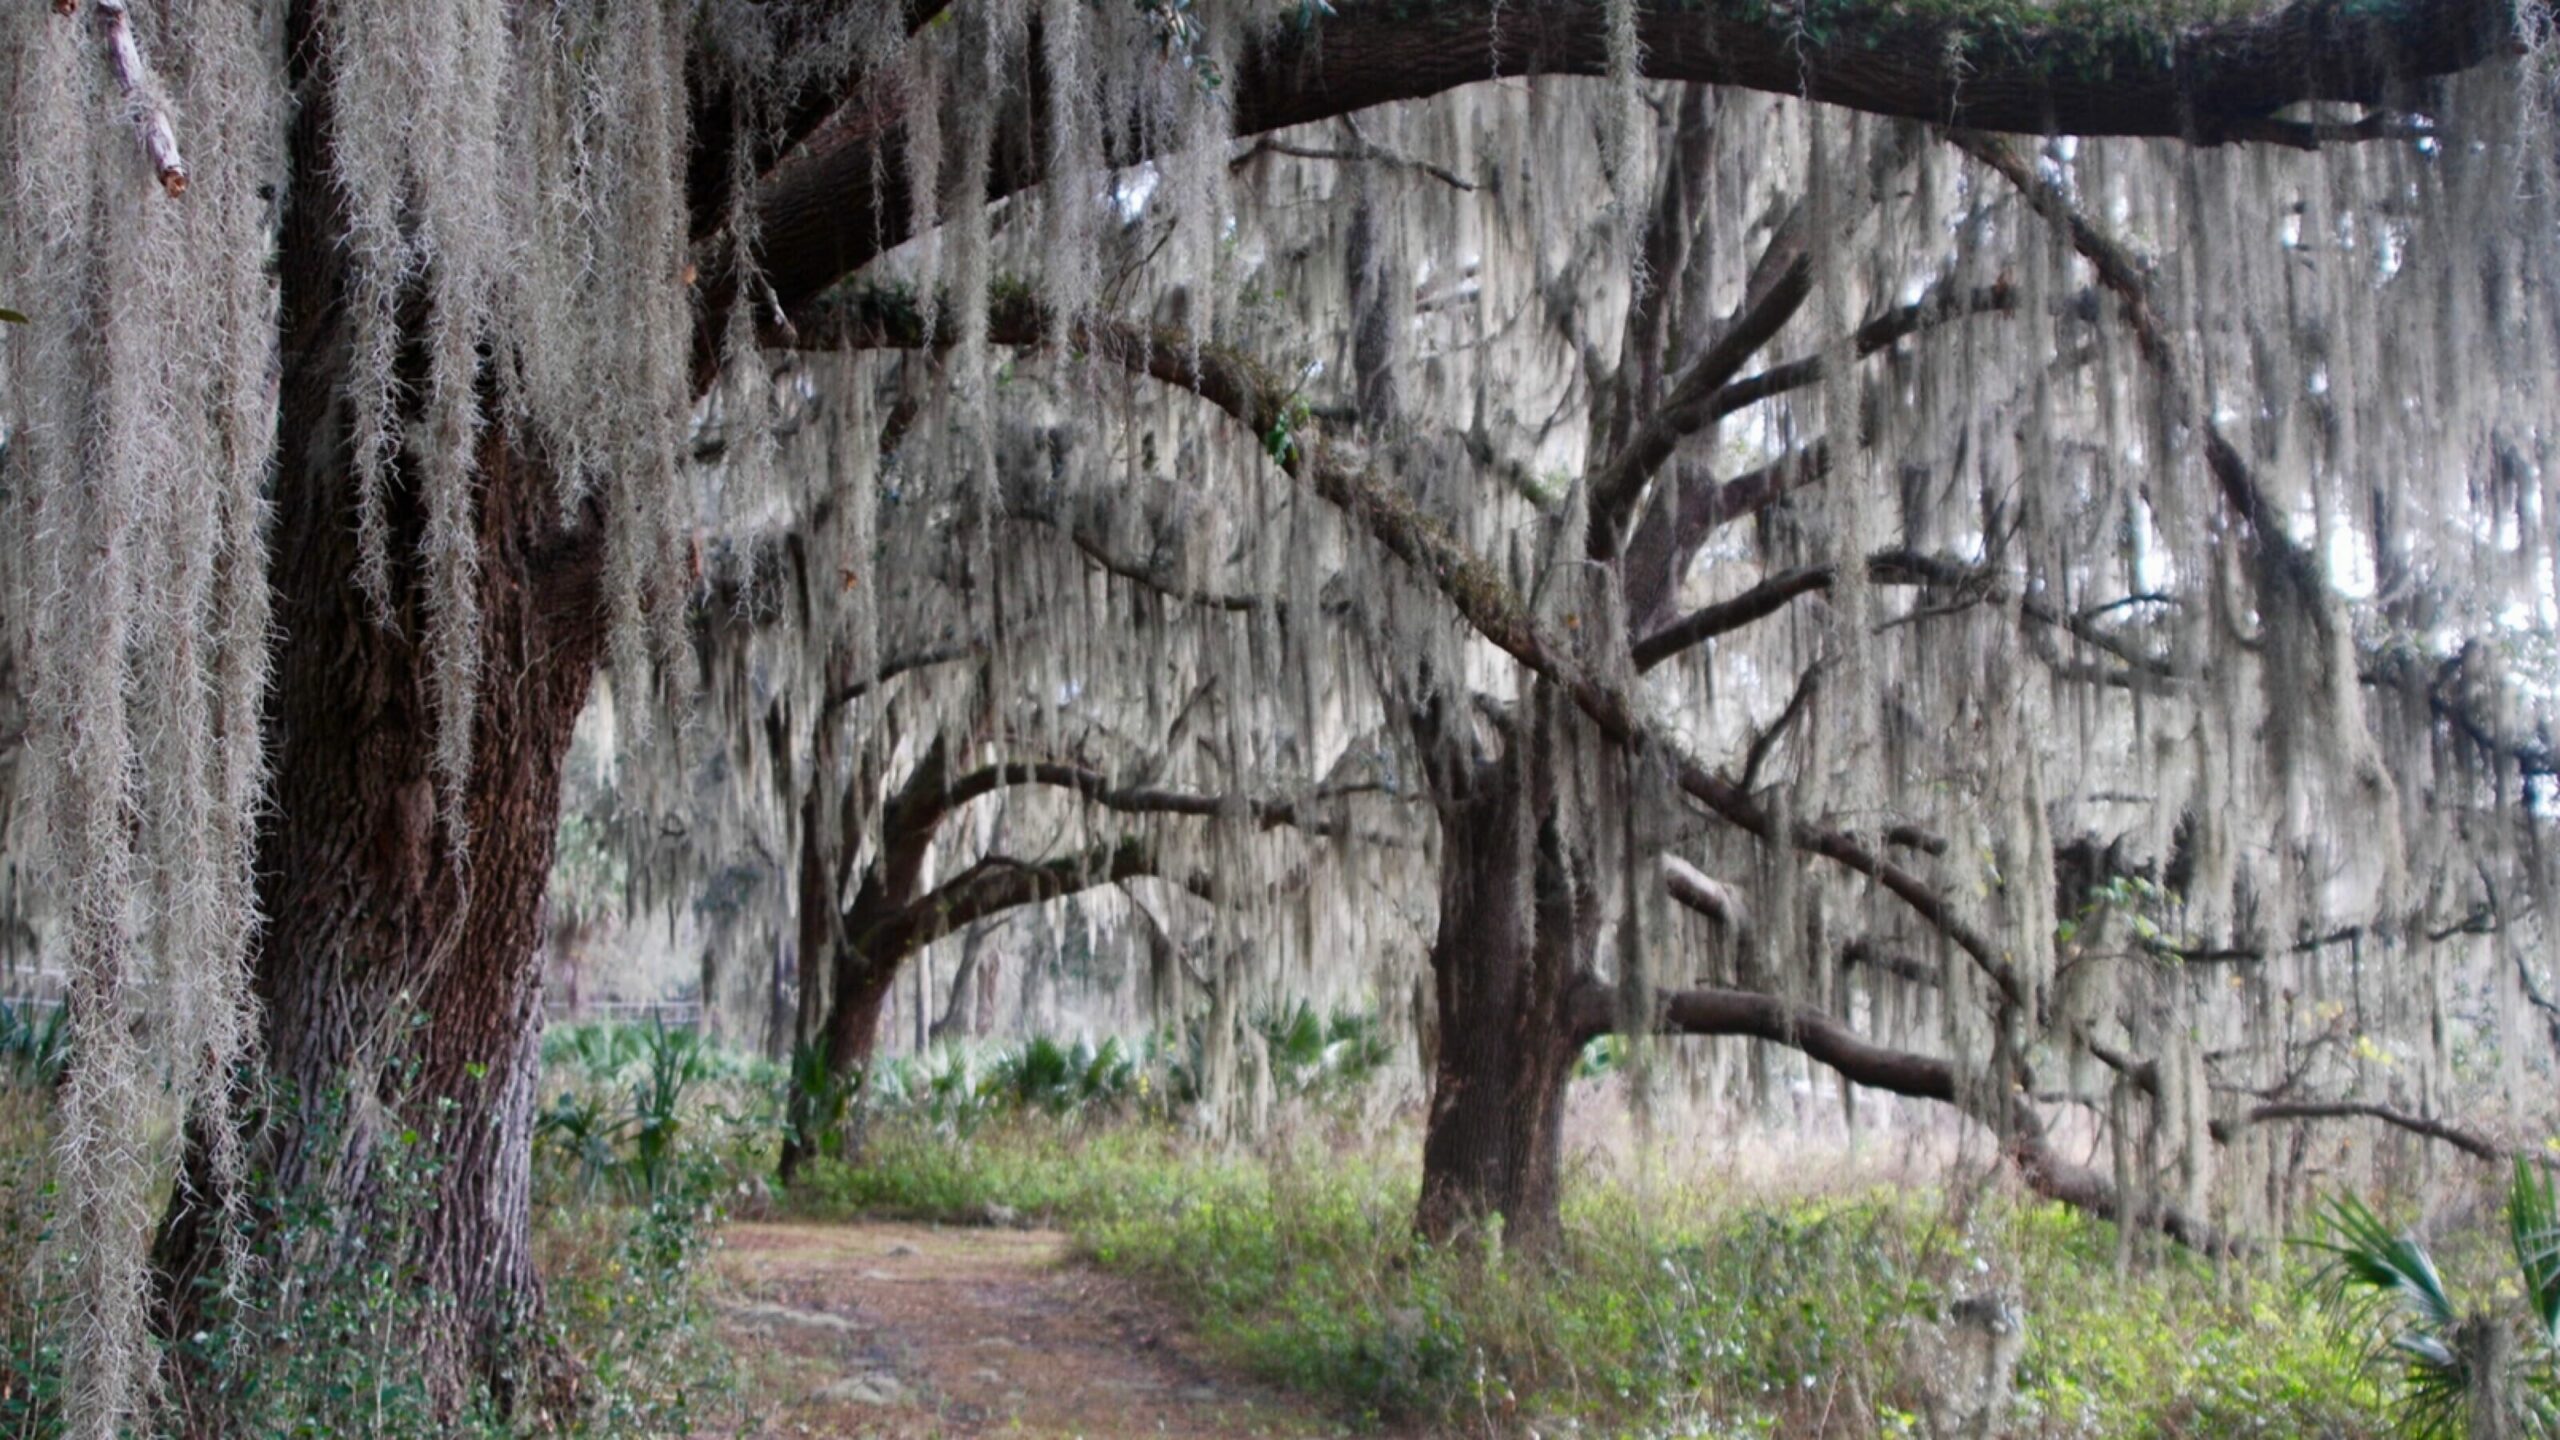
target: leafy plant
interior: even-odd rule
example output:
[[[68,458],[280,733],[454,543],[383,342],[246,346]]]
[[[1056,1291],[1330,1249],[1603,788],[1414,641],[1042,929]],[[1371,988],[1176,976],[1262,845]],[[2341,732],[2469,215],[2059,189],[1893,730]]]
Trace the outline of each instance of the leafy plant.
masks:
[[[1625,1037],[1615,1034],[1605,1034],[1587,1043],[1577,1058],[1574,1074],[1576,1079],[1591,1079],[1606,1076],[1625,1064],[1629,1048]]]
[[[1263,435],[1264,446],[1274,463],[1285,467],[1294,463],[1300,457],[1303,447],[1298,437],[1312,424],[1312,409],[1303,395],[1293,392]]]
[[[546,1066],[574,1067],[586,1082],[600,1085],[613,1083],[642,1056],[646,1044],[642,1027],[610,1021],[589,1021],[555,1026],[546,1031],[542,1044]]]
[[[998,1058],[981,1087],[982,1093],[1009,1103],[1061,1115],[1099,1105],[1115,1105],[1137,1090],[1137,1065],[1114,1036],[1097,1048],[1081,1038],[1070,1046],[1060,1046],[1052,1037],[1038,1036],[1027,1042],[1020,1050]]]
[[[616,1141],[617,1124],[598,1097],[575,1089],[564,1089],[536,1119],[536,1136],[568,1157],[587,1194],[592,1197],[603,1180],[618,1173],[621,1161]]]
[[[1339,1011],[1328,1017],[1321,1016],[1303,999],[1290,1008],[1263,1016],[1257,1023],[1267,1047],[1274,1080],[1284,1091],[1306,1092],[1365,1079],[1392,1060],[1392,1044],[1376,1016],[1356,1011]]]
[[[823,1044],[805,1041],[795,1046],[789,1063],[785,1114],[794,1136],[810,1154],[833,1159],[841,1155],[845,1121],[863,1082],[860,1072],[837,1075],[829,1064]]]
[[[0,1000],[0,1067],[21,1085],[49,1087],[58,1082],[68,1058],[67,1007],[57,1006],[41,1011],[32,1006],[14,1006]]]
[[[636,1088],[630,1124],[636,1174],[643,1193],[654,1196],[663,1190],[683,1127],[686,1095],[707,1072],[700,1036],[691,1030],[671,1030],[660,1020],[648,1033],[645,1052],[646,1070]]]
[[[1213,94],[1222,86],[1224,77],[1208,51],[1199,0],[1136,0],[1136,8],[1151,26],[1164,56],[1190,70],[1203,91]]]
[[[626,1110],[612,1111],[600,1096],[573,1087],[560,1093],[538,1118],[536,1133],[569,1156],[590,1187],[606,1176],[621,1177],[640,1196],[657,1196],[668,1187],[688,1123],[687,1112],[691,1095],[716,1069],[710,1052],[693,1031],[669,1028],[660,1020],[647,1027],[582,1027],[565,1040],[562,1051],[577,1058],[591,1084],[609,1084],[635,1063],[639,1069]],[[626,1044],[637,1050],[627,1060]]]
[[[2348,1329],[2368,1336],[2368,1361],[2396,1373],[2405,1432],[2417,1437],[2560,1435],[2560,1218],[2551,1177],[2518,1158],[2504,1203],[2510,1246],[2529,1313],[2525,1326],[2490,1306],[2458,1307],[2425,1245],[2408,1233],[2396,1231],[2360,1200],[2340,1194],[2322,1206],[2316,1234],[2300,1243],[2329,1257],[2311,1283],[2316,1298]]]

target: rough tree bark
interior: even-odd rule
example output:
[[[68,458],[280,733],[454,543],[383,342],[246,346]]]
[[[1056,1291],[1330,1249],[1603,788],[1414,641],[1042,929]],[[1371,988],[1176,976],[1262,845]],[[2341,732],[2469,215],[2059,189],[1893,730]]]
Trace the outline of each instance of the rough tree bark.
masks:
[[[820,1047],[827,1078],[858,1084],[875,1048],[880,1016],[904,955],[882,956],[880,936],[888,920],[914,902],[920,890],[936,813],[909,820],[944,783],[946,749],[937,741],[899,792],[886,803],[882,852],[865,873],[850,907],[837,911],[852,843],[855,793],[846,793],[844,833],[833,838],[846,853],[832,853],[819,831],[833,741],[829,719],[822,719],[804,810],[804,837],[798,896],[803,964],[802,1041]],[[813,1115],[806,1083],[794,1087],[792,1119],[778,1157],[777,1176],[787,1186],[815,1151],[820,1126],[833,1118]]]
[[[1431,951],[1437,1034],[1416,1229],[1435,1244],[1466,1237],[1500,1215],[1506,1248],[1535,1252],[1560,1234],[1560,1154],[1564,1103],[1584,1036],[1577,1028],[1581,993],[1592,985],[1584,963],[1596,944],[1600,908],[1590,890],[1586,863],[1558,814],[1554,769],[1558,749],[1545,734],[1514,735],[1501,758],[1447,756],[1447,740],[1426,723],[1425,745],[1444,749],[1431,780],[1441,833],[1439,925]]]
[[[2515,49],[2513,0],[2305,0],[2182,26],[2140,9],[2017,28],[1954,6],[1914,7],[1882,0],[1836,7],[1814,27],[1793,7],[1722,2],[1638,7],[1640,51],[1648,78],[1742,86],[1937,124],[2025,134],[2144,135],[2221,142],[2311,143],[2310,127],[2274,118],[2285,106],[2312,99],[2390,106],[2407,103],[2428,78],[2466,70]],[[1286,25],[1245,51],[1228,85],[1238,135],[1252,135],[1441,92],[1501,75],[1608,73],[1607,7],[1578,0],[1359,0],[1310,25]],[[885,97],[820,130],[813,118],[796,133],[809,141],[770,171],[758,197],[767,281],[794,322],[838,280],[909,236],[906,169],[870,161],[904,127],[903,101]],[[987,173],[991,200],[1039,183],[1043,147],[1032,134],[1006,134]],[[706,166],[694,190],[697,217],[720,215],[718,170]]]
[[[275,779],[258,846],[258,899],[265,921],[253,972],[270,1093],[250,1150],[261,1195],[330,1207],[340,1236],[357,1237],[384,1217],[383,1143],[414,1129],[432,1158],[407,1257],[415,1279],[453,1319],[403,1336],[404,1362],[455,1405],[479,1382],[508,1404],[521,1388],[515,1330],[540,1301],[530,1247],[530,1155],[541,1021],[540,912],[555,845],[563,761],[600,656],[599,526],[563,527],[549,470],[493,429],[479,445],[481,667],[471,772],[461,802],[468,850],[451,846],[432,773],[435,730],[421,578],[413,565],[397,566],[388,624],[380,623],[353,580],[358,562],[343,379],[350,361],[340,201],[328,183],[326,88],[305,74],[293,153],[298,194],[281,236],[283,355],[271,581],[280,636],[267,712]],[[216,1222],[181,1191],[158,1240],[170,1333],[192,1331],[221,1242]],[[425,516],[411,487],[394,486],[392,555],[416,556]],[[187,1169],[207,1173],[197,1135]]]

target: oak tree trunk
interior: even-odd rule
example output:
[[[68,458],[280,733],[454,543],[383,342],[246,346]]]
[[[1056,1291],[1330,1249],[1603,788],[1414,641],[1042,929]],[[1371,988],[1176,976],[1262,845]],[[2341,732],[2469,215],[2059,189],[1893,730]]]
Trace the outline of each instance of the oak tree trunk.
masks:
[[[263,928],[253,966],[268,1091],[250,1151],[258,1200],[324,1208],[340,1238],[406,1234],[409,1276],[440,1315],[402,1336],[403,1363],[451,1406],[485,1383],[506,1406],[520,1389],[517,1338],[540,1293],[530,1250],[530,1159],[542,1020],[539,914],[555,846],[564,755],[600,656],[599,524],[563,525],[550,472],[493,430],[479,445],[480,674],[471,768],[459,810],[469,847],[458,852],[434,781],[435,701],[429,683],[423,577],[415,560],[425,518],[412,486],[396,483],[388,503],[394,571],[388,616],[377,616],[359,589],[343,380],[349,360],[339,200],[325,178],[326,101],[314,100],[295,127],[296,195],[282,235],[284,353],[271,577],[279,636],[267,717],[274,777],[256,859]],[[214,1224],[181,1193],[159,1239],[170,1329],[191,1331],[220,1250]],[[189,1174],[206,1174],[200,1135],[190,1145]],[[394,1144],[411,1181],[387,1184]]]
[[[1558,825],[1543,745],[1524,759],[1469,765],[1461,785],[1438,784],[1441,834],[1440,921],[1431,953],[1437,1033],[1417,1229],[1438,1244],[1479,1232],[1499,1215],[1506,1248],[1536,1252],[1559,1234],[1561,1132],[1566,1098],[1580,1047],[1573,1002],[1590,982],[1583,963],[1595,942],[1596,909],[1570,842]]]
[[[834,975],[821,1044],[826,1076],[858,1087],[863,1084],[874,1051],[882,1012],[900,967],[897,963],[872,964],[852,942],[838,939],[827,961]],[[802,1165],[818,1151],[820,1125],[833,1122],[836,1117],[816,1117],[807,1108],[812,1097],[795,1088],[792,1123],[784,1139],[777,1167],[778,1178],[786,1186],[794,1181]],[[861,1104],[858,1093],[848,1103]]]

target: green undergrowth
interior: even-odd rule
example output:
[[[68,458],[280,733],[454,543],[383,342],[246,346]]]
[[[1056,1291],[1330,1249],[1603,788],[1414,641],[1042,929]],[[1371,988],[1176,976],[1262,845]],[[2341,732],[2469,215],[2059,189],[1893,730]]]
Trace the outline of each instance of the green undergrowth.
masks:
[[[1322,1398],[1349,1416],[1482,1434],[1923,1436],[1952,1343],[1941,1317],[1961,1298],[2005,1292],[2022,1298],[2026,1328],[2007,1434],[2043,1436],[2378,1436],[2390,1433],[2382,1397],[2350,1340],[2326,1329],[2286,1276],[2222,1277],[2181,1256],[2119,1274],[2113,1228],[2049,1205],[1993,1194],[1960,1206],[1940,1194],[1894,1187],[1782,1198],[1655,1188],[1584,1176],[1570,1188],[1562,1253],[1536,1262],[1491,1245],[1438,1252],[1411,1238],[1417,1137],[1304,1133],[1254,1159],[1198,1148],[1163,1126],[1118,1122],[1063,1125],[1024,1114],[961,1134],[891,1119],[875,1128],[860,1164],[820,1164],[795,1202],[821,1215],[867,1214],[963,1221],[1015,1215],[1063,1227],[1092,1262],[1135,1278],[1180,1308],[1213,1351],[1246,1370]]]
[[[717,1090],[663,1036],[600,1087],[628,1089],[628,1099],[601,1103],[602,1124],[573,1143],[547,1124],[535,1152],[532,1246],[542,1281],[541,1305],[521,1318],[502,1383],[513,1404],[486,1390],[457,1404],[428,1393],[417,1362],[422,1338],[461,1323],[409,1263],[410,1241],[435,1222],[436,1186],[444,1164],[432,1116],[383,1136],[369,1154],[369,1205],[361,1219],[311,1193],[280,1193],[253,1176],[247,1262],[207,1286],[202,1326],[156,1358],[166,1379],[148,1432],[260,1437],[578,1435],[600,1437],[695,1434],[741,1410],[709,1306],[706,1264],[726,1204],[741,1191],[740,1158],[757,1154],[724,1119]],[[74,1307],[61,1273],[62,1192],[53,1181],[51,1090],[0,1071],[0,1438],[34,1440],[62,1434],[70,1365],[63,1347]]]

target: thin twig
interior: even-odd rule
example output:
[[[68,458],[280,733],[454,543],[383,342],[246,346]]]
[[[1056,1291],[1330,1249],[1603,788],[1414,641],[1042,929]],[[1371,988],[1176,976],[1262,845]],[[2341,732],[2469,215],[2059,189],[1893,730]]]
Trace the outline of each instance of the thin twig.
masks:
[[[1415,170],[1459,190],[1473,192],[1478,186],[1444,166],[1401,154],[1364,140],[1351,147],[1327,148],[1302,145],[1265,136],[1240,153],[1230,162],[1231,168],[1240,168],[1262,155],[1276,155],[1305,160],[1350,163],[1373,162]]]
[[[184,195],[189,183],[189,171],[180,151],[172,125],[145,83],[147,72],[132,32],[126,0],[96,0],[97,23],[120,93],[131,110],[138,135],[163,189],[173,198]],[[56,14],[70,15],[76,7],[72,0],[56,0]]]

